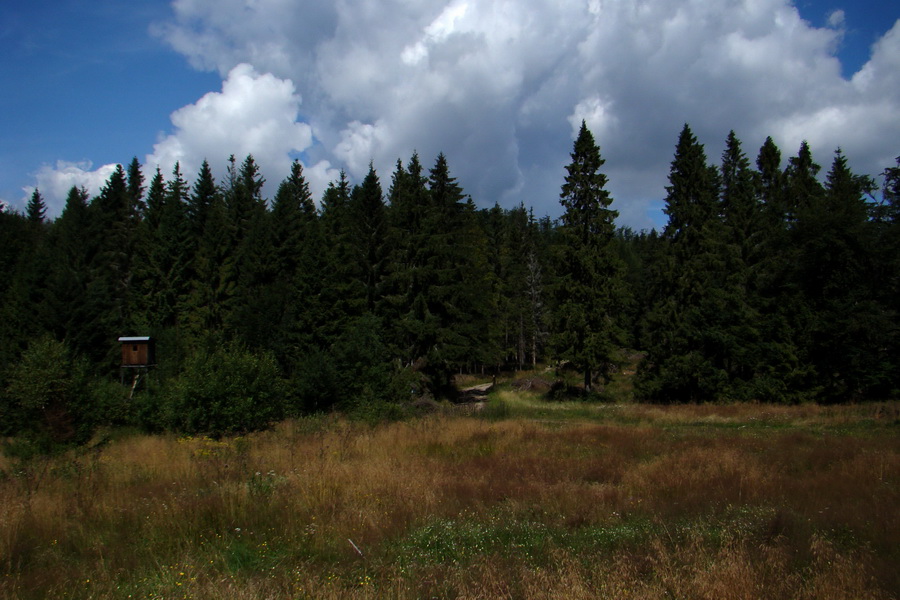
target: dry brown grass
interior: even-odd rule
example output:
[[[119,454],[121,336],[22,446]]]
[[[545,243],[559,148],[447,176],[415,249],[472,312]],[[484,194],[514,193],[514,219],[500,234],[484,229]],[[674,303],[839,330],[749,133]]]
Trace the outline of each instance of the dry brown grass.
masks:
[[[275,597],[356,598],[888,598],[900,595],[900,445],[895,418],[876,418],[894,406],[829,408],[745,406],[622,407],[606,421],[584,422],[583,406],[572,420],[538,421],[519,418],[497,421],[442,415],[372,428],[335,419],[285,422],[269,432],[225,440],[147,436],[120,439],[99,449],[26,464],[0,462],[0,598],[271,598]]]

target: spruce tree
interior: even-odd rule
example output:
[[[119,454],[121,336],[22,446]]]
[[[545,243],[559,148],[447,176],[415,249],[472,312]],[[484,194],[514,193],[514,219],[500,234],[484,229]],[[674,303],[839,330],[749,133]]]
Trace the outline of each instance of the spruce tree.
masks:
[[[569,360],[584,373],[584,391],[590,394],[595,373],[605,377],[622,334],[617,324],[616,314],[620,307],[622,290],[621,267],[612,245],[615,230],[614,221],[618,213],[609,208],[612,198],[606,189],[607,177],[599,170],[606,161],[601,158],[600,150],[586,124],[582,121],[560,196],[560,203],[566,209],[561,219],[562,246],[559,267],[557,327],[556,344],[560,357]]]
[[[136,216],[142,214],[145,207],[143,199],[145,189],[144,184],[144,178],[138,158],[134,157],[130,163],[127,172],[127,180],[128,196],[130,201],[131,209]]]
[[[789,158],[788,165],[785,172],[786,188],[786,197],[785,218],[790,228],[794,226],[800,211],[807,210],[814,210],[818,208],[824,192],[823,188],[817,177],[821,167],[813,161],[811,150],[805,139],[801,144],[797,156]]]
[[[192,235],[195,239],[199,239],[203,233],[211,206],[219,200],[220,194],[208,162],[204,159],[187,202],[186,212]]]
[[[647,318],[645,345],[648,351],[638,379],[638,390],[641,395],[659,401],[707,401],[719,399],[728,388],[727,358],[731,342],[723,332],[731,325],[723,308],[728,296],[722,293],[725,269],[723,245],[725,238],[717,168],[707,165],[704,149],[686,124],[680,135],[670,170],[665,211],[669,219],[663,235],[666,245],[666,259],[656,303]]]
[[[322,290],[322,243],[319,236],[316,210],[300,162],[294,161],[290,174],[279,186],[272,205],[271,226],[274,249],[274,270],[278,274],[268,293],[272,299],[272,349],[284,372],[291,375],[298,363],[318,342],[322,324],[321,294]]]
[[[716,296],[716,319],[721,319],[717,334],[722,350],[721,364],[730,379],[726,393],[731,397],[747,399],[756,396],[755,381],[766,371],[767,353],[762,347],[763,335],[762,303],[759,297],[758,267],[763,259],[761,252],[762,232],[762,213],[757,194],[756,177],[735,133],[731,131],[728,136],[721,164],[721,202],[723,217],[723,238],[718,246],[723,270],[718,288],[708,292]]]
[[[509,364],[521,365],[524,361],[525,346],[523,310],[524,294],[519,293],[524,283],[525,261],[516,261],[513,255],[522,251],[521,244],[517,243],[520,231],[512,223],[513,217],[496,203],[492,208],[479,211],[480,225],[487,239],[487,258],[489,266],[489,286],[481,292],[491,297],[495,310],[489,321],[490,327],[483,334],[486,339],[490,339],[499,351],[499,361]]]
[[[42,196],[37,188],[34,189],[26,208],[26,216],[29,222],[36,224],[45,224],[47,208]]]
[[[88,194],[84,189],[73,186],[69,191],[63,211],[49,231],[47,244],[51,258],[51,268],[47,280],[47,293],[45,301],[45,327],[53,338],[68,341],[72,348],[82,352],[85,346],[85,340],[89,331],[84,312],[87,302],[87,289],[91,276],[89,268],[97,249],[95,240],[92,236],[91,216],[88,204]]]
[[[247,156],[225,196],[234,232],[233,246],[235,271],[234,294],[227,303],[228,315],[225,326],[236,337],[254,349],[268,348],[272,340],[271,327],[276,318],[273,313],[277,310],[273,303],[273,298],[266,292],[278,276],[274,263],[275,250],[272,238],[267,203],[261,194],[264,182],[258,166],[252,156]]]
[[[422,314],[417,310],[425,305],[420,301],[424,288],[423,269],[425,265],[425,240],[424,219],[430,203],[426,182],[418,155],[414,153],[406,167],[398,160],[389,192],[390,203],[388,213],[390,244],[390,256],[382,312],[390,326],[389,334],[395,351],[405,366],[409,366],[425,355],[427,349],[422,322]]]
[[[153,240],[152,260],[155,270],[156,288],[149,293],[156,297],[153,324],[170,328],[178,324],[180,310],[188,295],[191,257],[191,247],[190,232],[186,211],[189,188],[180,171],[180,164],[176,162],[172,174],[165,191],[165,198]]]
[[[781,165],[782,160],[780,150],[774,142],[771,137],[767,137],[758,154],[756,162],[757,170],[755,175],[758,197],[763,206],[763,211],[766,216],[766,226],[774,227],[785,219],[786,208],[785,191],[785,180]]]
[[[821,168],[814,160],[808,143],[803,140],[796,156],[790,157],[783,174],[785,206],[782,243],[779,255],[783,267],[780,276],[779,310],[790,332],[790,348],[796,352],[796,374],[792,378],[792,388],[797,391],[799,398],[816,396],[821,392],[820,379],[815,367],[815,361],[809,354],[815,349],[814,332],[816,326],[815,311],[811,305],[811,288],[806,280],[809,270],[804,262],[815,263],[816,259],[810,249],[819,244],[820,218],[823,214],[824,189],[818,178]]]
[[[166,182],[158,166],[151,180],[147,193],[146,207],[144,213],[144,217],[142,222],[146,229],[152,230],[158,227],[161,217],[165,201],[166,191]]]
[[[296,160],[292,163],[291,174],[280,184],[273,201],[271,214],[273,242],[277,252],[275,270],[290,276],[295,273],[302,258],[308,231],[316,217],[316,209],[300,162]]]
[[[388,226],[381,184],[371,162],[369,170],[361,185],[354,188],[349,205],[350,233],[353,240],[354,270],[363,299],[365,311],[375,314],[376,305],[380,305],[384,291],[385,264],[388,247],[386,246]]]
[[[46,324],[45,307],[47,293],[48,273],[53,264],[53,257],[48,255],[45,226],[26,215],[2,212],[0,216],[0,233],[3,249],[0,253],[0,258],[8,258],[10,262],[4,262],[0,279],[0,355],[0,368],[17,359],[19,353],[29,341],[41,335]],[[4,376],[0,372],[0,386]]]
[[[237,169],[233,154],[229,159],[228,173],[226,181],[225,200],[239,239],[260,209],[265,209],[266,202],[262,196],[262,191],[265,181],[261,175],[259,167],[252,155],[248,155]]]
[[[821,192],[811,203],[801,205],[795,229],[798,250],[797,275],[809,316],[806,354],[817,375],[816,383],[822,387],[822,397],[831,400],[861,399],[874,390],[886,391],[888,381],[894,377],[890,359],[882,351],[890,345],[896,326],[887,308],[878,302],[879,286],[872,284],[878,277],[875,230],[868,218],[867,196],[875,186],[869,178],[853,174],[848,167],[846,157],[838,149]]]
[[[708,232],[704,229],[714,226],[722,211],[719,199],[719,184],[717,170],[707,164],[705,150],[694,135],[689,126],[685,124],[680,134],[669,176],[670,185],[666,187],[667,194],[664,212],[669,218],[664,231],[665,237],[671,241],[678,257],[684,259],[704,251],[701,242]]]
[[[352,237],[350,211],[351,185],[345,171],[341,170],[337,180],[329,183],[321,199],[321,215],[320,219],[324,259],[326,264],[322,291],[323,308],[327,311],[322,320],[326,329],[326,336],[333,340],[342,332],[348,319],[361,315],[364,309],[364,296],[359,287],[359,281],[355,276],[355,241]]]
[[[756,160],[757,170],[754,174],[757,199],[760,206],[760,227],[758,249],[758,261],[753,270],[756,290],[754,301],[759,313],[759,327],[761,334],[760,352],[763,357],[761,368],[754,380],[757,399],[765,401],[792,401],[804,397],[809,370],[801,360],[802,354],[798,332],[803,331],[802,314],[802,299],[792,274],[797,260],[791,229],[795,220],[796,209],[788,191],[788,176],[782,165],[781,152],[769,136],[760,149]]]
[[[83,346],[72,348],[78,351],[82,351],[92,358],[95,364],[110,368],[119,362],[114,342],[116,338],[132,328],[132,311],[130,289],[133,273],[133,257],[138,217],[126,176],[120,164],[115,170],[101,190],[100,195],[92,200],[89,206],[90,222],[90,243],[96,244],[97,252],[92,256],[86,304],[78,311],[85,326],[86,338],[80,341]]]
[[[203,339],[211,334],[221,333],[227,314],[227,304],[234,293],[234,274],[233,227],[229,219],[223,196],[215,182],[208,164],[205,160],[194,184],[187,210],[187,215],[192,240],[191,247],[193,258],[191,262],[189,290],[185,307],[185,324],[195,339]]]
[[[488,331],[490,316],[494,313],[490,305],[491,298],[482,291],[489,288],[489,267],[486,257],[486,240],[476,220],[474,205],[450,172],[446,156],[440,152],[428,176],[430,204],[423,221],[424,267],[421,273],[423,288],[421,311],[423,330],[428,338],[433,336],[427,352],[428,360],[436,385],[441,386],[448,384],[451,371],[495,361],[496,354],[484,332]]]
[[[143,218],[136,232],[137,238],[134,261],[135,265],[134,284],[136,291],[136,297],[134,301],[135,310],[141,313],[148,322],[152,320],[151,314],[153,301],[151,297],[157,281],[151,265],[151,256],[156,248],[155,239],[156,231],[159,226],[166,198],[166,184],[158,165],[149,185]]]

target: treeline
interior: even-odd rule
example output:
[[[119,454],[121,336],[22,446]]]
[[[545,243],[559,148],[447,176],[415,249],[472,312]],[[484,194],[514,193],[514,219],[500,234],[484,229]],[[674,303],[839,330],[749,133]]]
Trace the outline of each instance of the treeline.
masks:
[[[838,150],[823,183],[806,143],[783,167],[780,151],[767,139],[753,169],[732,132],[719,166],[712,166],[687,125],[679,138],[666,192],[668,224],[662,233],[616,229],[599,148],[583,124],[559,196],[565,211],[560,220],[538,219],[526,207],[478,209],[453,176],[442,154],[426,172],[417,155],[397,164],[386,186],[373,167],[357,186],[342,173],[315,205],[298,161],[270,200],[262,197],[263,179],[252,155],[239,164],[232,156],[224,179],[217,182],[205,162],[191,184],[177,166],[168,178],[157,170],[147,183],[137,159],[115,171],[95,198],[73,187],[61,215],[49,223],[41,194],[36,190],[25,213],[0,212],[3,274],[0,284],[0,403],[2,432],[49,440],[83,439],[99,423],[132,423],[151,429],[225,433],[260,427],[280,417],[331,409],[392,410],[419,396],[446,394],[453,373],[531,368],[539,362],[565,361],[585,375],[580,390],[600,394],[624,347],[645,350],[635,392],[642,399],[667,402],[731,399],[788,402],[810,399],[832,401],[885,397],[900,388],[897,316],[900,293],[900,166],[886,169],[882,202],[873,201],[874,180],[852,173]],[[119,383],[117,336],[150,334],[156,341],[159,366],[134,392]]]
[[[641,276],[648,285],[640,288],[637,338],[648,356],[641,366],[638,384],[642,397],[658,401],[730,399],[772,401],[847,401],[895,396],[900,385],[900,329],[900,163],[884,171],[883,201],[875,202],[873,178],[852,173],[838,148],[822,184],[819,170],[805,141],[783,169],[780,151],[769,137],[760,149],[753,169],[733,131],[728,137],[719,168],[709,166],[702,147],[686,125],[680,135],[670,170],[665,210],[670,220],[662,234],[639,237]]]

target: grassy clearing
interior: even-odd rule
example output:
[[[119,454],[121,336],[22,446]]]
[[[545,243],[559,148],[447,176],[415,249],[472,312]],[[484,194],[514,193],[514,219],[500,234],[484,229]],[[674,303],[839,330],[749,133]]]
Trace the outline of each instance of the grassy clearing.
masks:
[[[532,395],[500,390],[478,418],[448,414],[373,427],[327,418],[285,422],[270,432],[219,440],[165,436],[127,436],[95,449],[26,464],[0,459],[0,598],[458,598],[660,598],[887,598],[900,596],[900,442],[897,404],[840,407],[702,406],[673,407],[547,403]]]
[[[666,406],[634,403],[600,403],[577,401],[546,401],[541,395],[516,392],[508,389],[501,389],[493,395],[492,413],[507,418],[521,418],[551,422],[571,423],[575,421],[629,425],[651,425],[657,427],[674,428],[791,429],[801,429],[811,432],[837,431],[850,433],[856,431],[864,433],[883,426],[900,424],[900,403],[873,403],[853,405],[825,405],[807,404],[797,406],[744,403],[722,404],[695,404]]]

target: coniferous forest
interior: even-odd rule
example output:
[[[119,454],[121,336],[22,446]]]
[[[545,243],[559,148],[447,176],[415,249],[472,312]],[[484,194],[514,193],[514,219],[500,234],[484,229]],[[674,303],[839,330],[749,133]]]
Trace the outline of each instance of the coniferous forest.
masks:
[[[137,159],[115,171],[95,198],[73,187],[61,214],[50,222],[40,191],[35,191],[24,214],[0,211],[0,432],[41,448],[86,440],[101,425],[134,425],[146,430],[227,434],[262,428],[284,417],[334,410],[367,411],[390,417],[420,398],[448,398],[454,374],[552,368],[549,377],[566,369],[579,375],[562,393],[603,400],[606,383],[626,355],[641,354],[634,387],[636,400],[660,403],[724,401],[843,402],[896,397],[900,381],[900,159],[876,178],[852,172],[839,149],[824,172],[805,143],[788,159],[769,137],[753,161],[732,131],[718,164],[712,161],[686,124],[677,141],[664,194],[668,223],[661,232],[618,229],[600,147],[583,123],[561,182],[561,219],[537,218],[527,206],[478,208],[441,154],[429,168],[416,153],[386,176],[372,169],[356,186],[342,173],[315,202],[299,161],[266,199],[259,166],[250,155],[240,162],[231,156],[224,179],[217,181],[207,163],[195,174],[155,172],[147,181]],[[119,336],[151,336],[156,344],[156,366],[139,381],[121,375]]]

